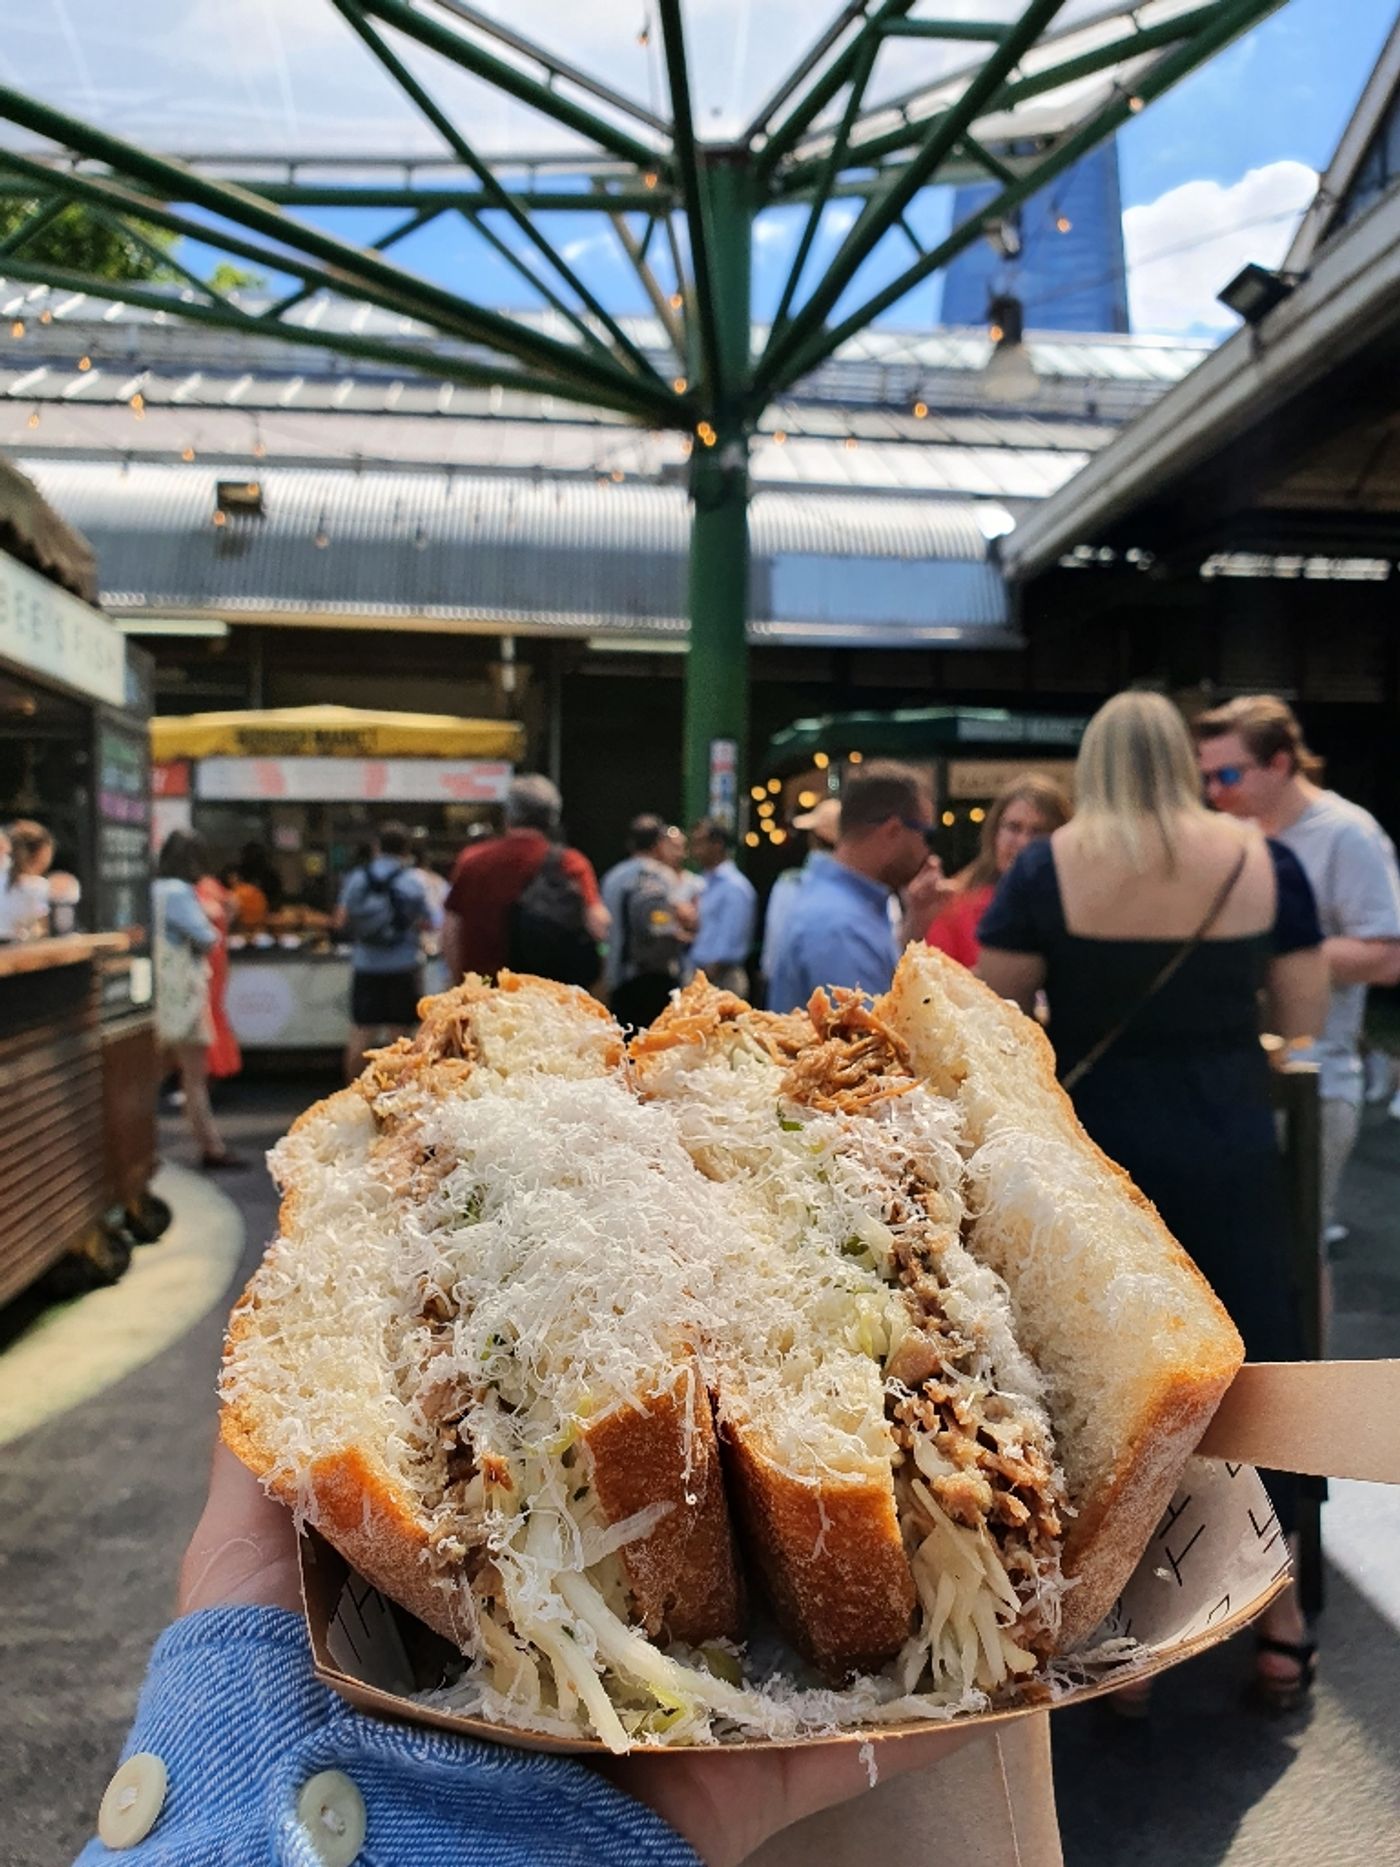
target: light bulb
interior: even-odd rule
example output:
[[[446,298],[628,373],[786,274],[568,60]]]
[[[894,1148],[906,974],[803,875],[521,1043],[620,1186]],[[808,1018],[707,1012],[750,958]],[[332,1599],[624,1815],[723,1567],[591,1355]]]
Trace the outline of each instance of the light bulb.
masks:
[[[781,780],[774,778],[767,781],[767,790],[769,794],[774,795],[778,794],[781,790]]]
[[[751,798],[755,801],[762,801],[766,796],[766,791],[764,785],[753,785],[750,792]]]
[[[182,450],[181,459],[188,463],[193,462],[196,457],[196,451],[193,446],[187,446]]]
[[[825,752],[819,751],[813,755],[813,762],[816,768],[820,770],[826,770],[830,764],[829,756]]]
[[[941,820],[942,824],[946,827],[950,827],[954,825],[955,821],[955,814],[952,810],[947,810],[942,813]]]
[[[786,433],[782,428],[774,431],[772,438],[775,445],[780,447],[786,444],[788,438]]]
[[[40,424],[41,417],[37,409],[31,412],[27,419],[27,426],[31,429],[37,428]]]
[[[26,328],[23,319],[15,318],[10,326],[10,333],[13,339],[21,339],[24,337]]]
[[[1068,216],[1061,214],[1057,219],[1055,224],[1058,232],[1062,234],[1068,234],[1072,229],[1072,223]]]
[[[929,411],[927,403],[921,400],[914,402],[912,413],[915,419],[922,420],[927,418]]]
[[[745,834],[744,841],[747,847],[756,848],[760,845],[760,836],[755,831],[750,831]]]
[[[92,358],[88,355],[83,355],[78,362],[77,367],[80,372],[88,372],[92,367]]]
[[[677,310],[682,309],[684,302],[683,295],[678,291],[671,294],[668,302],[671,308]]]
[[[673,391],[678,395],[685,393],[688,386],[687,379],[683,376],[677,376],[672,383]]]
[[[858,750],[851,750],[846,757],[849,764],[859,764],[863,762],[863,753]]]

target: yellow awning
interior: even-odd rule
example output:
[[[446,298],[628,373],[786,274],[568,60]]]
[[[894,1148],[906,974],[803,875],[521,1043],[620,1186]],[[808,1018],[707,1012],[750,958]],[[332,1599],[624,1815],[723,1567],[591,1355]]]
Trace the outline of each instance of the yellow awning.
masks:
[[[152,756],[158,761],[226,756],[263,757],[420,757],[520,760],[524,753],[525,731],[518,722],[377,711],[326,705],[272,710],[219,712],[154,718],[150,721]]]

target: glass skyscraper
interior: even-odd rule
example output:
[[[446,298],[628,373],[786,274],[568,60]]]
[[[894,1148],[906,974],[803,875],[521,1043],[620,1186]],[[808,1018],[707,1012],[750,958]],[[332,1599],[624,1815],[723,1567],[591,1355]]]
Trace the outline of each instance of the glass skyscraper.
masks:
[[[1123,333],[1129,329],[1117,147],[1113,140],[1099,146],[1021,207],[997,230],[995,239],[983,235],[952,262],[945,275],[941,315],[944,325],[975,326],[986,324],[989,300],[999,293],[1010,293],[1022,301],[1026,330]],[[990,184],[958,188],[955,204],[955,226],[995,197],[997,187]]]

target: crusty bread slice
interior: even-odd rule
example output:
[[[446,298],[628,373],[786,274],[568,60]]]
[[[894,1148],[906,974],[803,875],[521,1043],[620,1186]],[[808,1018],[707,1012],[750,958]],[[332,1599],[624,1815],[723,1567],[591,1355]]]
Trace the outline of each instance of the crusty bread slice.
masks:
[[[451,1328],[422,1314],[435,1260],[413,1228],[458,1160],[444,1128],[464,1138],[496,1108],[548,1079],[567,1102],[574,1082],[606,1084],[604,1096],[636,1109],[619,1075],[621,1034],[595,999],[552,982],[507,973],[494,988],[477,979],[424,1004],[418,1036],[378,1054],[359,1083],[307,1111],[276,1150],[272,1164],[284,1191],[278,1235],[232,1316],[224,1359],[222,1436],[272,1493],[298,1509],[372,1582],[461,1646],[470,1647],[473,1612],[465,1571],[444,1563],[438,1507],[454,1470],[437,1423],[457,1410],[437,1407],[427,1366],[436,1353],[449,1360]],[[710,1401],[683,1339],[668,1344],[661,1329],[646,1389],[613,1401],[603,1387],[591,1400],[603,1408],[579,1432],[603,1525],[614,1525],[647,1506],[669,1506],[655,1525],[617,1551],[644,1624],[695,1642],[739,1633],[738,1583]],[[441,1262],[451,1288],[451,1251],[471,1246],[469,1232],[447,1240]],[[567,1181],[569,1160],[541,1153],[529,1150]],[[531,1133],[528,1107],[516,1120],[516,1132]]]
[[[781,1623],[808,1658],[835,1680],[879,1667],[900,1650],[908,1636],[918,1599],[912,1571],[903,1549],[888,1464],[871,1472],[822,1476],[793,1474],[788,1461],[775,1457],[763,1433],[732,1424],[725,1429],[729,1469],[748,1550],[762,1575]]]
[[[944,954],[920,945],[905,952],[889,995],[876,1008],[901,1033],[922,1076],[962,1107],[968,1163],[969,1249],[1004,1278],[1010,1289],[1019,1340],[1043,1373],[1074,1516],[1066,1543],[1061,1648],[1069,1648],[1093,1632],[1113,1604],[1170,1499],[1182,1468],[1243,1359],[1243,1344],[1221,1303],[1145,1197],[1086,1135],[1055,1075],[1053,1051],[1039,1026]]]
[[[579,1434],[591,1480],[607,1523],[616,1525],[660,1504],[667,1509],[654,1531],[625,1545],[620,1551],[637,1619],[649,1636],[697,1645],[722,1637],[738,1640],[742,1634],[742,1602],[718,1444],[710,1402],[693,1365],[683,1369],[669,1388],[639,1405],[616,1407],[586,1424]]]

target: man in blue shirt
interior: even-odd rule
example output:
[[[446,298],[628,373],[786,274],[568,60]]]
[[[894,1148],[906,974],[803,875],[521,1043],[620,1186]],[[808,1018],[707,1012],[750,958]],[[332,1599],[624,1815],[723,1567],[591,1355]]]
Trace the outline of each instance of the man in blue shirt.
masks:
[[[689,852],[706,879],[698,900],[699,926],[685,962],[686,979],[702,970],[713,985],[746,996],[748,989],[747,960],[753,942],[758,901],[753,885],[738,869],[731,856],[732,843],[729,831],[715,819],[701,819],[691,831]]]
[[[375,1044],[411,1034],[417,1023],[417,1004],[422,988],[421,932],[432,920],[426,893],[412,870],[412,844],[406,828],[391,823],[380,830],[373,858],[346,878],[340,897],[339,916],[352,941],[352,1023],[345,1054],[346,1080],[352,1080],[363,1067],[364,1053]]]
[[[888,990],[899,955],[889,907],[891,895],[905,888],[931,863],[927,840],[933,817],[931,794],[923,777],[913,769],[889,762],[869,763],[849,779],[842,796],[839,839],[832,855],[813,864],[791,908],[769,990],[769,1008],[782,1012],[804,1007],[815,989],[826,986],[854,987],[872,995]]]

